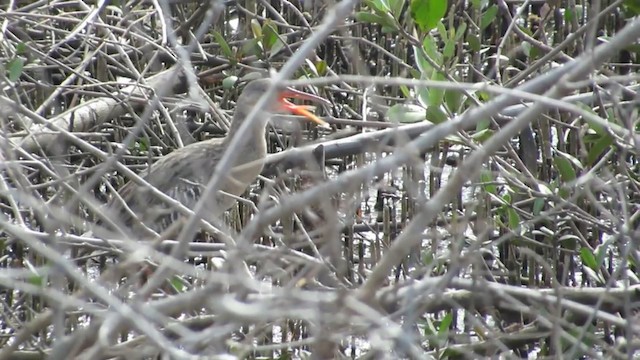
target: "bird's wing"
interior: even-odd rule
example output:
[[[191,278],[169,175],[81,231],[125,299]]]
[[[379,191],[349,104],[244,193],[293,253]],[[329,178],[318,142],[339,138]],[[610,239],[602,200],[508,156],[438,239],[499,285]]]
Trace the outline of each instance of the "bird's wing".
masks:
[[[162,157],[149,168],[142,172],[142,178],[159,191],[177,200],[190,209],[200,196],[198,184],[205,180],[211,173],[211,167],[215,166],[216,160],[209,155],[213,153],[219,153],[215,150],[220,147],[221,139],[214,139],[192,144],[188,146],[174,151]],[[131,226],[132,216],[157,231],[161,227],[156,226],[156,222],[169,223],[177,217],[176,211],[158,196],[148,186],[142,185],[130,180],[117,192],[122,201],[116,197],[112,198],[109,205],[110,210],[117,214],[126,226]]]
[[[143,172],[143,178],[158,191],[168,195],[192,210],[200,198],[204,188],[210,179],[223,154],[224,147],[221,139],[213,139],[192,144],[186,147],[176,150],[160,159],[147,170]],[[117,192],[122,200],[113,197],[110,208],[123,224],[130,228],[140,221],[158,233],[182,216],[178,210],[155,194],[153,189],[130,180]],[[227,172],[220,185],[220,190],[213,199],[207,201],[206,215],[215,218],[232,206],[236,201],[234,197],[242,194],[261,172],[264,160],[249,151],[245,154],[239,154],[236,165]]]

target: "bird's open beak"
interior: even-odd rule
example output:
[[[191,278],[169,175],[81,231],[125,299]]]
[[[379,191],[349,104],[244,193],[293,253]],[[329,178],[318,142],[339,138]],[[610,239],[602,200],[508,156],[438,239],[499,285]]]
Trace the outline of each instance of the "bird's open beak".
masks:
[[[291,88],[287,88],[279,93],[279,101],[284,109],[296,114],[303,116],[319,124],[325,126],[329,125],[324,121],[308,110],[306,106],[296,105],[287,100],[286,98],[295,98],[317,102],[328,104],[332,104],[327,100],[318,96],[303,92]]]

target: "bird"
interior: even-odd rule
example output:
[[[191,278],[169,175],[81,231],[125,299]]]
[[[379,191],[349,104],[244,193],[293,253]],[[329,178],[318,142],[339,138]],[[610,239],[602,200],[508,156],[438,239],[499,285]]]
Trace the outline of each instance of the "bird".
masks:
[[[276,87],[277,101],[269,102],[255,118],[246,132],[242,133],[239,130],[262,96],[270,90],[273,79],[265,78],[251,81],[245,87],[238,99],[230,126],[226,137],[222,139],[216,138],[190,144],[164,156],[150,166],[143,177],[152,186],[189,208],[193,209],[199,200],[217,165],[234,137],[239,136],[246,136],[244,144],[238,151],[238,156],[213,197],[205,200],[205,220],[211,220],[219,217],[236,203],[237,199],[256,179],[262,171],[267,153],[266,132],[266,125],[273,114],[287,111],[302,116],[326,127],[326,122],[317,117],[304,106],[292,104],[285,98],[296,98],[331,104],[324,98],[287,87]],[[133,236],[146,237],[160,234],[182,217],[179,211],[155,195],[149,188],[130,180],[118,191],[118,195],[111,199],[108,205],[109,216],[115,216],[113,223],[132,231]]]

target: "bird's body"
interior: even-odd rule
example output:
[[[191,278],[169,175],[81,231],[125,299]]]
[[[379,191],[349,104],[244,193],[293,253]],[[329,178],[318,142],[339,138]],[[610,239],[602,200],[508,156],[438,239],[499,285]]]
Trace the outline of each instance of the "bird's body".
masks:
[[[268,90],[270,79],[254,80],[248,84],[238,100],[228,135],[223,139],[213,139],[195,143],[174,151],[160,159],[149,168],[143,177],[150,185],[191,209],[195,207],[219,162],[234,137],[261,96]],[[247,137],[244,141],[231,168],[221,182],[214,198],[205,200],[204,220],[212,220],[218,217],[237,202],[235,198],[245,192],[248,186],[255,181],[263,168],[267,150],[265,135],[265,126],[272,113],[285,109],[305,115],[315,121],[321,121],[307,111],[284,100],[283,96],[292,96],[316,100],[323,99],[289,89],[279,90],[278,103],[269,105],[242,135]],[[131,229],[136,236],[146,236],[151,233],[148,229],[161,233],[180,217],[180,213],[172,206],[154,194],[152,189],[130,181],[118,192],[126,206],[120,201],[112,201],[109,206],[126,228]]]

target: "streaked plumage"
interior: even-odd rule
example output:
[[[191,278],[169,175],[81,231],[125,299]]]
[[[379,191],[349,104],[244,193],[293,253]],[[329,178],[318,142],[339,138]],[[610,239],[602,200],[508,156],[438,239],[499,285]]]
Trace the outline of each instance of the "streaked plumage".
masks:
[[[177,200],[187,207],[193,209],[210,179],[225,150],[233,137],[238,135],[238,130],[262,95],[267,92],[270,83],[269,79],[253,80],[247,85],[237,101],[233,118],[227,137],[223,139],[213,139],[195,143],[174,151],[154,163],[144,177],[146,181],[162,192]],[[315,100],[325,100],[302,93],[295,93],[290,89],[279,90],[279,100],[269,104],[267,109],[260,113],[244,136],[249,137],[240,151],[232,169],[221,183],[220,190],[236,196],[240,196],[262,171],[267,150],[265,135],[265,127],[272,114],[287,109],[311,117],[308,112],[285,101],[280,100],[280,96],[293,96]],[[150,233],[141,226],[140,222],[159,234],[181,216],[171,206],[152,194],[150,190],[130,181],[118,192],[135,217],[130,215],[119,201],[112,201],[109,206],[111,211],[119,216],[123,225],[139,237],[147,237]],[[236,199],[218,191],[214,198],[206,201],[205,219],[214,219],[234,205]]]

